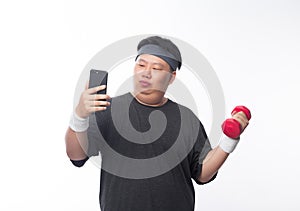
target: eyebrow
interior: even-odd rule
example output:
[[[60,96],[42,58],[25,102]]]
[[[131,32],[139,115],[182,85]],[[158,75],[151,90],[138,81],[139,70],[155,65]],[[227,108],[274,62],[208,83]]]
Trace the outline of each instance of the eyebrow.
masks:
[[[156,62],[152,63],[145,60],[141,58],[140,59],[139,57],[138,62],[141,62],[150,63],[154,65],[158,65],[163,68],[165,66],[163,64]]]

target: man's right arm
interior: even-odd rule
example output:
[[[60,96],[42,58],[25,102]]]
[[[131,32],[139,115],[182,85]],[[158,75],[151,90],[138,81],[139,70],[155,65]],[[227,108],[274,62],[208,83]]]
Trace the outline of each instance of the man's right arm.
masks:
[[[87,139],[87,133],[86,131],[82,132],[76,132],[74,131],[69,127],[66,132],[65,138],[66,146],[66,152],[70,160],[82,160],[86,158],[87,157],[86,153],[88,144]]]
[[[94,94],[106,88],[106,85],[96,87],[88,89],[86,86],[86,90],[82,93],[78,104],[73,114],[72,118],[70,122],[70,127],[67,129],[65,137],[66,147],[66,152],[70,160],[74,161],[83,160],[87,158],[88,139],[87,138],[88,119],[90,114],[98,111],[102,111],[106,109],[110,104],[107,100],[111,98],[107,95],[101,94]]]

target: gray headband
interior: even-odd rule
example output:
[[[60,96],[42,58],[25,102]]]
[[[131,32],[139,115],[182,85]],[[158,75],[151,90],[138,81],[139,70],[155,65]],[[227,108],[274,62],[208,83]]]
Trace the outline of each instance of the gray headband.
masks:
[[[169,52],[161,47],[157,45],[152,44],[148,44],[143,46],[138,50],[138,56],[143,54],[147,54],[154,55],[161,58],[162,59],[168,63],[173,71],[174,71],[181,66],[181,62],[176,59],[174,55]]]

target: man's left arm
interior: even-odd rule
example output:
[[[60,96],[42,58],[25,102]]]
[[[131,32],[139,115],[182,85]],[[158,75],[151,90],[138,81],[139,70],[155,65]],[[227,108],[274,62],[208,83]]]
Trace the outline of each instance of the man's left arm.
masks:
[[[221,167],[228,157],[231,151],[233,151],[239,140],[239,138],[237,139],[233,139],[228,137],[224,135],[223,139],[221,140],[219,145],[210,151],[206,156],[203,162],[202,166],[202,170],[199,178],[198,179],[201,183],[205,183],[211,180]],[[246,116],[243,112],[237,112],[231,117],[236,120],[240,123],[241,129],[242,132],[246,128],[249,123],[249,122]]]

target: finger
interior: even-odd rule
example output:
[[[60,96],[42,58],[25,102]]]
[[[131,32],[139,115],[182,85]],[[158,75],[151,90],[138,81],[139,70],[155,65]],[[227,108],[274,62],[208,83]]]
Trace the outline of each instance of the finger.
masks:
[[[232,118],[233,117],[236,115],[241,115],[245,118],[247,119],[247,118],[246,114],[242,111],[236,112],[235,110],[232,114]]]
[[[248,119],[243,116],[239,115],[234,115],[236,116],[232,117],[241,123],[243,124],[247,124],[250,122],[247,120]]]
[[[95,107],[95,112],[98,111],[102,111],[107,109],[107,107]]]
[[[242,116],[237,115],[233,118],[235,119],[239,122],[241,127],[242,131],[248,126],[249,122],[247,119]]]
[[[111,99],[109,95],[103,94],[94,94],[96,95],[92,95],[94,100],[107,100]]]
[[[101,106],[97,106],[95,107],[89,107],[88,112],[91,113],[99,111],[102,111],[107,109],[107,107]]]
[[[91,107],[102,106],[110,106],[110,102],[106,101],[102,101],[97,100],[93,101],[85,101],[85,105],[87,108]]]
[[[246,115],[242,112],[238,112],[237,114],[236,112],[233,116],[233,118],[241,121],[242,122],[244,123],[242,124],[248,124],[249,122],[249,120],[248,120]]]
[[[106,101],[101,101],[97,100],[99,101],[91,101],[94,103],[91,105],[96,106],[106,106],[104,107],[109,106],[110,106],[110,102]]]
[[[248,119],[245,113],[241,111],[237,113],[245,119],[248,120]]]
[[[106,87],[106,85],[102,85],[100,86],[94,87],[87,90],[87,93],[90,94],[94,94],[99,91],[104,90]]]
[[[89,80],[88,80],[85,85],[85,90],[87,90],[89,86]]]
[[[247,117],[246,116],[243,112],[239,112],[235,114],[234,113],[233,118],[240,119],[242,121],[248,121]]]
[[[102,94],[86,94],[84,98],[85,100],[90,101],[99,101],[99,100],[103,101],[107,101],[111,99],[112,98],[108,95]]]
[[[235,113],[233,116],[233,117],[237,117],[245,119],[247,119],[246,115],[242,112],[237,112],[239,113]]]

